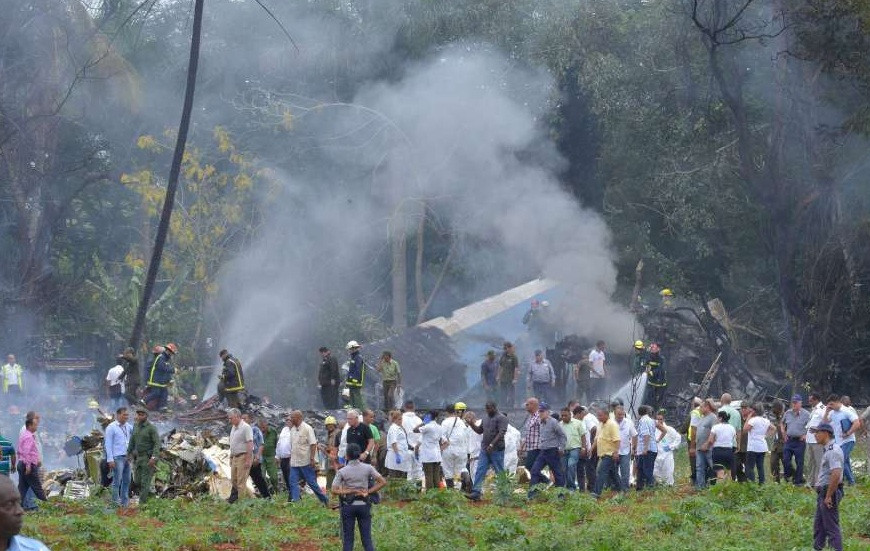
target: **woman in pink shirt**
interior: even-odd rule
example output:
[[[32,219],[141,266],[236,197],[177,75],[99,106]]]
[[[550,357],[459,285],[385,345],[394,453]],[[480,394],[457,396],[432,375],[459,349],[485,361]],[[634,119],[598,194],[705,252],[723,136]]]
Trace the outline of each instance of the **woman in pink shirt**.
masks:
[[[25,429],[20,435],[18,440],[17,451],[19,482],[19,490],[22,501],[30,488],[36,497],[43,501],[47,501],[39,476],[39,468],[41,464],[39,453],[34,434],[38,425],[38,419],[26,419]],[[35,507],[29,510],[35,510]]]

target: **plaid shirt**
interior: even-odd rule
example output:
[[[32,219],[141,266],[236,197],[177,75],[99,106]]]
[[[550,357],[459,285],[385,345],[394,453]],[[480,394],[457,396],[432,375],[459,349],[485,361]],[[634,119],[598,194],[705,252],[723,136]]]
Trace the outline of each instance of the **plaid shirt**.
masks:
[[[540,417],[538,412],[536,412],[527,416],[523,429],[523,438],[522,442],[525,450],[536,450],[540,449]]]

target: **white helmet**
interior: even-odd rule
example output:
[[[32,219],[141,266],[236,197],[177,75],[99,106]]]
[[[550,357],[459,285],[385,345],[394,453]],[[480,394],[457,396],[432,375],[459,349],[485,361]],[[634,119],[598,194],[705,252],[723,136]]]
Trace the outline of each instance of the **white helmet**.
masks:
[[[540,303],[541,306],[545,308],[550,306],[550,302],[545,300]]]
[[[347,343],[346,347],[347,351],[355,348],[360,348],[360,344],[356,341],[352,340]]]

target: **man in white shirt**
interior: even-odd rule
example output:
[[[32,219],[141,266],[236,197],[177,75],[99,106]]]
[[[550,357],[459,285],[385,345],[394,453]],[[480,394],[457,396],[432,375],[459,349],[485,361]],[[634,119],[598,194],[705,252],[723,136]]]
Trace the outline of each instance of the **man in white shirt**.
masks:
[[[587,444],[588,442],[587,456],[584,461],[585,477],[581,477],[578,473],[578,480],[581,490],[583,489],[583,480],[579,479],[585,479],[587,491],[592,492],[595,487],[597,476],[598,456],[593,451],[593,445],[597,437],[597,433],[600,427],[600,423],[594,413],[594,403],[586,411],[582,419],[587,429]]]
[[[598,341],[595,348],[590,352],[588,360],[590,365],[590,390],[592,398],[598,400],[605,397],[607,378],[607,370],[605,364],[606,358],[605,353],[606,343],[603,341]]]
[[[289,487],[290,461],[292,446],[290,431],[292,424],[289,414],[285,419],[285,425],[279,434],[276,446],[276,457],[278,460],[285,486]]]
[[[809,394],[808,398],[808,402],[810,406],[810,420],[807,424],[806,442],[807,446],[806,467],[808,471],[806,478],[806,486],[811,487],[815,483],[822,460],[824,451],[823,446],[817,442],[814,430],[821,423],[824,416],[826,407],[819,394],[815,392]]]
[[[113,472],[112,485],[112,500],[117,505],[124,508],[129,506],[129,489],[131,477],[131,464],[127,457],[127,453],[130,437],[133,431],[133,426],[129,421],[129,413],[126,407],[119,407],[116,411],[115,420],[106,427],[104,439],[104,446],[108,467]]]
[[[124,405],[124,399],[123,398],[125,390],[124,381],[124,367],[120,365],[114,365],[108,372],[105,380],[111,407],[116,410]]]
[[[308,424],[304,422],[302,412],[295,409],[290,415],[291,426],[289,430],[291,443],[289,486],[290,492],[290,501],[299,501],[301,497],[299,484],[300,480],[305,480],[306,484],[324,505],[328,505],[328,499],[320,487],[316,479],[317,451],[318,443],[313,428]]]
[[[623,406],[616,406],[614,410],[614,418],[618,425],[620,437],[618,470],[620,478],[620,490],[624,492],[628,491],[630,483],[631,465],[631,459],[633,451],[637,449],[637,441],[638,433],[634,424],[627,416]]]
[[[839,445],[842,450],[844,458],[843,479],[850,485],[855,485],[855,480],[850,463],[850,454],[856,443],[855,433],[861,428],[861,421],[853,409],[844,407],[838,395],[832,394],[826,399],[827,405],[822,423],[830,423],[834,430],[835,443]]]

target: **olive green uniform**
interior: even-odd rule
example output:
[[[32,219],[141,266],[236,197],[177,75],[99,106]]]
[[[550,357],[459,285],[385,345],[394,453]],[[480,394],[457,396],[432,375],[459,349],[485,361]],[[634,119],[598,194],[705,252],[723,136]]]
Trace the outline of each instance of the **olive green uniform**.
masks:
[[[263,432],[264,441],[262,451],[262,459],[261,463],[264,467],[270,483],[272,491],[276,494],[279,490],[278,485],[277,463],[275,458],[278,435],[276,430],[272,427],[268,427],[267,431]]]
[[[146,420],[136,423],[129,443],[127,452],[128,458],[134,458],[134,478],[139,485],[140,503],[147,502],[151,489],[155,469],[149,465],[149,461],[152,457],[158,460],[161,447],[159,435],[155,426]]]

